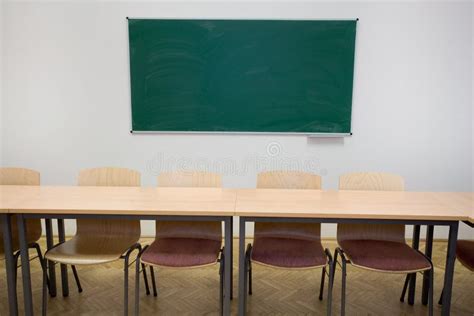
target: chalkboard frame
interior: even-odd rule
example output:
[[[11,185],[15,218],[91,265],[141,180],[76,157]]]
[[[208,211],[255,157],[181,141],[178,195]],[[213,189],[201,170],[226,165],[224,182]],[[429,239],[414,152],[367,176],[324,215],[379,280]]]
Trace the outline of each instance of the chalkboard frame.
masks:
[[[277,131],[222,131],[218,130],[214,131],[208,131],[204,130],[200,131],[163,130],[165,131],[155,130],[133,130],[133,123],[132,104],[133,100],[132,93],[130,93],[130,133],[133,134],[203,134],[217,135],[215,134],[234,135],[294,135],[312,137],[347,137],[353,135],[352,126],[354,85],[357,51],[357,25],[359,21],[359,18],[347,19],[312,19],[286,18],[282,19],[274,18],[265,18],[261,19],[253,18],[186,18],[167,17],[163,18],[144,17],[130,17],[126,17],[127,23],[131,20],[173,20],[208,21],[222,21],[220,20],[229,21],[322,21],[347,21],[356,22],[354,32],[352,82],[350,120],[349,122],[350,132],[299,132]],[[131,53],[130,40],[130,24],[128,23],[127,31],[129,32],[128,36],[129,38],[129,48],[128,52],[130,89],[132,84]]]

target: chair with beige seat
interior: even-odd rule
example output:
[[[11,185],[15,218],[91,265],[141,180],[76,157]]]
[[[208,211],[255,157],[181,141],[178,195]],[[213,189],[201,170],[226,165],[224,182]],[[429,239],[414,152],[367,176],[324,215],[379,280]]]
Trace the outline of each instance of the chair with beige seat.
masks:
[[[224,255],[222,244],[222,224],[218,221],[162,221],[158,220],[156,223],[156,235],[155,240],[150,246],[146,246],[140,254],[141,263],[143,263],[150,267],[154,296],[157,296],[157,292],[154,271],[154,267],[177,268],[186,268],[207,266],[219,263],[220,287],[220,308],[222,312],[223,297]],[[163,187],[221,187],[221,176],[217,174],[206,172],[174,172],[172,173],[161,173],[158,177],[158,186]],[[137,259],[136,266],[136,286],[135,315],[139,313],[139,272],[140,265]]]
[[[319,300],[322,300],[327,265],[332,270],[332,257],[329,250],[322,247],[320,235],[320,223],[277,223],[255,222],[253,246],[249,243],[246,251],[245,270],[248,274],[248,284],[249,294],[252,295],[252,264],[256,263],[265,266],[288,269],[322,269]],[[321,190],[321,179],[318,175],[302,172],[273,171],[260,173],[257,178],[257,189],[298,189]],[[331,315],[331,291],[328,291],[327,314]],[[328,275],[332,275],[330,270]]]
[[[0,168],[0,185],[34,185],[36,186],[40,184],[40,176],[39,172],[33,170],[22,168]],[[47,274],[46,263],[39,245],[38,242],[42,234],[41,219],[28,219],[26,222],[26,239],[29,249],[35,249],[42,268],[43,274],[44,291],[46,292],[46,286],[49,288],[49,283]],[[11,215],[12,248],[14,257],[15,287],[18,265],[18,260],[20,256],[20,250],[18,228],[16,215]],[[0,258],[4,258],[3,225],[0,229]],[[46,293],[42,294],[46,297]]]
[[[44,256],[49,260],[63,264],[74,265],[86,265],[105,264],[120,259],[124,259],[124,313],[127,314],[128,310],[128,279],[129,257],[134,250],[140,251],[142,247],[139,242],[141,232],[139,220],[117,219],[94,219],[80,218],[76,220],[77,230],[76,234],[73,238],[50,249]],[[78,184],[81,186],[140,186],[140,173],[136,171],[122,168],[96,168],[94,169],[86,169],[80,171]],[[145,273],[144,275],[146,288],[149,295],[149,291]]]
[[[433,267],[430,259],[420,252],[407,245],[405,239],[405,225],[399,224],[337,224],[337,235],[338,247],[335,252],[333,274],[339,254],[341,258],[342,278],[341,315],[345,315],[346,275],[346,267],[348,263],[356,267],[378,272],[391,273],[410,274],[418,272],[429,271],[430,288],[429,295],[429,314],[433,315]],[[391,173],[370,173],[352,173],[341,176],[339,182],[339,190],[369,190],[404,191],[404,182],[402,177]]]

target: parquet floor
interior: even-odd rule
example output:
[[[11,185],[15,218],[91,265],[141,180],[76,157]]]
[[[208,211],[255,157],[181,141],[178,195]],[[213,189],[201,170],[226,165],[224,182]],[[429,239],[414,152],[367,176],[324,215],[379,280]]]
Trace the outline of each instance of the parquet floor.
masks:
[[[248,300],[248,315],[326,315],[326,294],[323,301],[317,300],[321,270],[295,271],[276,269],[254,265],[254,293]],[[199,269],[157,269],[158,297],[146,296],[145,291],[141,289],[141,315],[218,315],[218,265]],[[123,293],[123,260],[111,264],[96,266],[79,266],[78,270],[84,291],[78,294],[70,269],[70,295],[66,299],[61,296],[60,288],[59,269],[57,269],[59,297],[48,299],[48,315],[122,315]],[[349,266],[348,273],[347,296],[347,315],[425,315],[428,309],[420,303],[421,277],[417,279],[417,297],[414,307],[398,301],[405,275],[373,273]],[[474,274],[457,262],[455,272],[452,308],[452,315],[474,315]],[[446,242],[438,241],[434,243],[435,285],[435,301],[440,297],[446,251]],[[32,279],[35,308],[39,316],[41,305],[41,272],[38,261],[34,260],[32,264]],[[6,315],[7,307],[4,266],[2,261],[0,268],[0,279],[4,283],[0,287],[0,315]],[[333,304],[334,315],[339,315],[341,274],[339,269],[336,274]],[[237,296],[238,270],[238,241],[234,239],[234,295]],[[130,312],[133,312],[134,294],[134,270],[130,267]],[[333,251],[337,243],[332,239],[322,243]],[[19,291],[20,315],[22,315],[21,276],[19,282]],[[236,316],[238,297],[232,301],[232,313]],[[441,308],[436,305],[435,314],[440,315]],[[144,239],[145,244],[152,239]]]

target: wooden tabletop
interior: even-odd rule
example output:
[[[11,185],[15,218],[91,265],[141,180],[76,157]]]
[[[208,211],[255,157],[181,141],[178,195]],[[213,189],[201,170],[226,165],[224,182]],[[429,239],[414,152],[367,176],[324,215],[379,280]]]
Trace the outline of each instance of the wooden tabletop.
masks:
[[[236,216],[298,217],[323,218],[351,218],[384,219],[438,220],[467,220],[472,213],[473,207],[472,193],[447,193],[425,192],[387,191],[326,191],[304,190],[256,189],[242,189],[237,192]]]
[[[163,188],[141,187],[97,187],[75,186],[0,186],[0,209],[7,210],[11,213],[22,213],[79,214],[156,215],[186,215],[209,216],[229,216],[234,214],[236,193],[234,190],[215,188]]]
[[[450,206],[463,211],[467,214],[468,218],[466,220],[474,224],[474,192],[443,192],[441,193],[436,193],[436,197],[442,204]]]
[[[395,191],[329,191],[307,190],[254,189],[186,188],[124,187],[44,186],[0,186],[0,212],[21,213],[135,215],[185,215],[208,216],[245,216],[333,218],[403,219],[416,220],[469,220],[474,223],[474,192],[417,192]]]

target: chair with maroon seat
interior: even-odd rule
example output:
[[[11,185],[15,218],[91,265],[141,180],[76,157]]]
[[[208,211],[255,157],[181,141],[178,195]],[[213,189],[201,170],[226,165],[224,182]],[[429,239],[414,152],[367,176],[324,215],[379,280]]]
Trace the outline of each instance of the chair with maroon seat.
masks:
[[[249,243],[246,251],[245,266],[245,270],[248,274],[248,294],[252,295],[252,263],[279,268],[290,269],[315,269],[322,268],[322,274],[320,287],[319,300],[322,300],[326,271],[326,267],[329,262],[329,271],[332,266],[332,257],[329,250],[323,248],[320,238],[320,223],[273,223],[257,222],[255,225],[253,246]],[[321,180],[320,176],[312,174],[299,172],[272,171],[260,173],[257,179],[257,188],[272,189],[300,189],[319,190],[321,187]],[[328,290],[327,314],[331,315],[331,290]],[[328,282],[330,287],[333,282]],[[332,275],[331,270],[328,275]]]
[[[337,239],[339,246],[335,251],[333,274],[335,271],[338,255],[341,257],[342,279],[341,314],[345,315],[346,269],[348,262],[353,266],[367,270],[388,273],[412,274],[418,272],[429,271],[430,290],[429,295],[429,314],[433,315],[433,267],[430,259],[420,252],[408,246],[405,240],[405,225],[399,224],[337,224]],[[369,190],[404,191],[404,183],[402,178],[397,175],[381,173],[354,173],[340,176],[339,190]]]
[[[461,264],[467,268],[471,271],[474,271],[474,240],[459,240],[457,241],[456,250],[456,255],[457,259],[461,262]],[[440,298],[438,302],[439,305],[442,305],[443,295],[444,289],[441,294]]]
[[[225,260],[222,246],[222,226],[221,222],[215,221],[158,221],[156,223],[156,232],[155,241],[150,245],[145,247],[140,253],[136,265],[136,287],[135,314],[139,315],[139,284],[140,262],[150,267],[154,296],[157,296],[154,267],[181,268],[189,268],[202,267],[212,265],[219,263],[220,287],[220,305],[221,313],[223,308],[224,268]],[[174,173],[163,173],[158,176],[158,185],[161,187],[221,187],[221,176],[217,174],[205,172],[176,172]]]
[[[456,247],[456,255],[457,259],[461,262],[461,264],[471,271],[474,271],[474,240],[458,240]],[[408,286],[409,277],[408,275],[402,293],[402,301],[404,297]],[[443,292],[445,291],[442,291],[438,304],[442,306]]]

